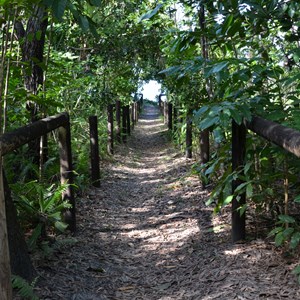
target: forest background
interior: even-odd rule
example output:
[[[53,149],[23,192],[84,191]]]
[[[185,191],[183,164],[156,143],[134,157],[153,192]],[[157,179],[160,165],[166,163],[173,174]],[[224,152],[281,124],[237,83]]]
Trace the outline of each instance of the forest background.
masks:
[[[0,68],[0,126],[2,134],[44,117],[66,111],[71,115],[73,155],[77,193],[83,193],[89,184],[89,131],[87,119],[91,115],[97,115],[99,120],[99,137],[102,157],[106,157],[107,123],[106,108],[117,100],[126,105],[136,100],[138,90],[144,81],[155,80],[161,84],[169,102],[177,109],[176,124],[173,131],[174,142],[185,151],[187,128],[192,124],[192,146],[194,155],[200,154],[193,170],[198,174],[204,184],[215,182],[208,205],[214,203],[216,212],[232,202],[233,197],[245,193],[250,202],[240,207],[241,214],[250,206],[258,212],[263,212],[279,223],[272,232],[277,246],[287,245],[294,252],[300,241],[299,222],[296,213],[299,201],[299,160],[251,133],[247,137],[247,162],[242,170],[232,171],[230,161],[230,143],[232,118],[238,125],[250,120],[254,114],[296,129],[300,130],[299,90],[300,30],[299,3],[295,1],[276,0],[224,1],[167,0],[163,1],[49,0],[24,0],[16,1],[0,0],[1,47]],[[5,157],[3,164],[23,228],[30,233],[28,246],[34,250],[40,237],[50,230],[64,231],[66,227],[60,213],[71,205],[61,201],[58,196],[65,187],[58,184],[59,170],[58,158],[54,149],[57,136],[53,135],[35,145],[28,145]],[[231,183],[233,178],[242,178],[244,183],[232,193]]]

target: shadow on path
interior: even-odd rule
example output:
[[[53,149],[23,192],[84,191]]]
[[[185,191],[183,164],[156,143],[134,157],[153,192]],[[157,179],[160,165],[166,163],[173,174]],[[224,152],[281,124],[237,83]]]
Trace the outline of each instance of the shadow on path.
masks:
[[[190,168],[193,161],[187,160],[169,142],[167,132],[156,107],[146,106],[134,131],[127,144],[118,147],[114,162],[106,167],[106,176],[99,189],[91,189],[86,199],[82,199],[78,205],[78,225],[77,244],[64,249],[47,264],[38,266],[44,289],[39,291],[44,299],[109,299],[124,300],[143,299],[147,300],[188,299],[202,300],[215,299],[296,299],[300,296],[294,281],[285,268],[274,265],[278,258],[274,253],[273,247],[261,241],[242,245],[231,245],[228,222],[228,215],[212,217],[212,209],[205,206],[209,191],[202,190],[198,178],[190,174]]]

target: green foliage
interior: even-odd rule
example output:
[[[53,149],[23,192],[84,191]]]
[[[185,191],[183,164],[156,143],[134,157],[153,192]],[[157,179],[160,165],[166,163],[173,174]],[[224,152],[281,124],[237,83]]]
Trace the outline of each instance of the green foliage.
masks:
[[[294,250],[295,249],[299,246],[300,242],[300,227],[298,223],[295,218],[288,215],[279,215],[278,218],[277,225],[269,234],[269,236],[275,236],[275,245],[278,246],[282,246],[285,242],[289,242],[289,247]]]
[[[25,184],[17,184],[11,185],[15,202],[19,211],[20,218],[25,227],[33,229],[31,235],[28,241],[28,245],[30,249],[34,249],[36,247],[38,239],[46,234],[47,230],[54,229],[60,232],[64,232],[67,228],[67,224],[64,223],[62,213],[71,206],[68,202],[62,200],[61,196],[68,186],[67,184],[56,187],[53,183],[50,187],[46,187],[36,181],[32,181]]]
[[[43,241],[40,246],[40,248],[42,252],[42,256],[49,259],[49,257],[67,247],[75,245],[78,241],[74,238],[65,238],[61,239],[57,239],[53,242],[51,244],[51,241]]]
[[[12,276],[12,287],[18,291],[18,295],[19,295],[23,298],[21,299],[36,300],[40,299],[35,295],[33,288],[34,290],[34,285],[36,284],[37,278],[30,284],[26,280],[19,276],[13,275]]]

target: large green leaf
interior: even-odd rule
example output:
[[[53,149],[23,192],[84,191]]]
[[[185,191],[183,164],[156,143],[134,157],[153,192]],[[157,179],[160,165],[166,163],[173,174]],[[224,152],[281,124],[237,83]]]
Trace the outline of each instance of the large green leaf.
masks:
[[[292,236],[290,242],[290,246],[293,250],[294,249],[299,245],[300,241],[300,232],[295,232]]]
[[[154,9],[149,11],[145,14],[142,16],[141,17],[139,21],[144,21],[142,20],[150,19],[157,14],[160,9],[163,5],[162,3],[161,3],[157,5]]]
[[[52,6],[52,10],[55,17],[60,21],[62,21],[62,18],[64,14],[68,0],[53,0]]]
[[[295,219],[293,217],[286,215],[279,215],[279,217],[278,217],[281,222],[286,223],[295,223]]]
[[[220,119],[217,115],[216,117],[210,118],[205,118],[204,120],[200,122],[199,127],[202,130],[204,130],[214,125],[218,124],[218,123]]]

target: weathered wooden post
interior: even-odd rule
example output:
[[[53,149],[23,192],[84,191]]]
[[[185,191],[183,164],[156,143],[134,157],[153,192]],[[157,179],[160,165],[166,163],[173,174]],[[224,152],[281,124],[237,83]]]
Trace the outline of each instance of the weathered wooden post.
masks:
[[[186,115],[186,158],[192,158],[192,113],[191,109],[188,109]]]
[[[141,107],[142,107],[144,103],[143,95],[142,93],[140,99]]]
[[[139,117],[139,115],[141,111],[141,105],[140,101],[137,101],[137,120]]]
[[[246,148],[246,128],[244,124],[239,125],[232,119],[232,171],[240,170],[244,167]],[[246,204],[246,197],[245,193],[239,195],[239,198],[235,197],[232,201],[232,241],[235,242],[245,239],[245,211],[241,216],[240,211],[241,207]],[[244,182],[240,179],[232,180],[232,194],[238,186]]]
[[[164,116],[164,124],[168,124],[168,106],[167,101],[162,102],[164,103],[164,105],[163,110],[164,108],[164,114],[163,112]]]
[[[162,95],[161,93],[158,97],[158,106],[161,113],[162,109],[162,103],[161,105],[162,101],[161,99]]]
[[[131,119],[132,129],[134,129],[135,121],[134,105],[134,104],[133,102],[131,105]]]
[[[2,165],[2,147],[0,143],[0,183],[0,299],[7,300],[11,300],[12,298],[11,274],[10,263],[9,249],[8,242],[8,235],[6,217],[6,208],[4,190],[3,178]]]
[[[116,106],[116,138],[117,142],[121,143],[121,103],[118,99],[116,102],[115,108]]]
[[[135,124],[137,124],[138,118],[138,103],[136,102],[134,102],[134,105],[135,109],[134,107],[135,117]]]
[[[108,134],[107,149],[108,154],[113,155],[114,151],[114,140],[113,123],[113,105],[111,104],[110,103],[107,107],[107,129]]]
[[[69,229],[74,232],[76,229],[76,213],[75,200],[73,190],[73,170],[72,161],[71,142],[71,138],[70,123],[68,119],[67,124],[63,126],[59,127],[58,132],[59,145],[60,161],[60,166],[61,184],[68,184],[67,188],[62,195],[63,200],[67,200],[72,206],[69,210],[65,212],[64,217],[65,215],[65,220],[69,226]]]
[[[126,105],[126,120],[127,130],[127,134],[129,135],[131,134],[131,130],[130,117],[130,106],[128,105]]]
[[[210,130],[206,129],[202,131],[201,130],[199,138],[200,146],[200,158],[201,164],[206,164],[209,160],[210,151],[209,144],[209,131]]]
[[[127,121],[126,110],[126,106],[122,106],[122,142],[125,143],[127,142]]]
[[[171,130],[173,129],[173,107],[172,103],[168,103],[168,110],[167,108],[168,115],[168,119],[167,117],[168,123],[168,129]]]
[[[91,171],[91,175],[92,185],[95,187],[100,187],[100,166],[98,136],[98,123],[97,116],[90,116],[89,118],[90,134],[90,153]]]

